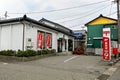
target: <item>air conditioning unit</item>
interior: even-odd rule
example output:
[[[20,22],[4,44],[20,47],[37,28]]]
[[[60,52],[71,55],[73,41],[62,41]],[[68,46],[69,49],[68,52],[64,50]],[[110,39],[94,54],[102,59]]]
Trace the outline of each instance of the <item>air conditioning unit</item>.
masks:
[[[26,47],[28,49],[32,49],[33,47],[33,43],[31,38],[27,38]]]

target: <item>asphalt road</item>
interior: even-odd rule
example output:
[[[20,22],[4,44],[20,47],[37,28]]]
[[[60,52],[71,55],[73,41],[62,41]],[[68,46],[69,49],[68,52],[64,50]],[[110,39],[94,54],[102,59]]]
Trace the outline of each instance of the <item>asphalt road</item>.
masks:
[[[78,56],[73,55],[70,55],[66,56],[58,56],[50,57],[33,61],[25,62],[8,62],[10,63],[4,62],[0,62],[0,80],[94,80],[99,76],[106,70],[110,67],[107,62],[102,61],[102,58],[99,56],[90,56],[76,55]]]

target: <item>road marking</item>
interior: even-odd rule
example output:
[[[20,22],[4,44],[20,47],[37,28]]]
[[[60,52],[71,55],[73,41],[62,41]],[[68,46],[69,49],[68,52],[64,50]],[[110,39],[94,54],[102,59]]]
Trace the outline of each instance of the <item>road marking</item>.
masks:
[[[74,56],[64,61],[64,63],[69,61],[79,56]]]
[[[9,63],[4,63],[2,64],[7,65]]]

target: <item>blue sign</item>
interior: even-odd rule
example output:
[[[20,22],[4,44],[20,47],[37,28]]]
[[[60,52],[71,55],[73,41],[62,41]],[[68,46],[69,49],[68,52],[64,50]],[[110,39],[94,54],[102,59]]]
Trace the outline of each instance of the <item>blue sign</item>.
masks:
[[[72,34],[76,37],[74,38],[83,39],[83,34],[81,33],[74,33]]]

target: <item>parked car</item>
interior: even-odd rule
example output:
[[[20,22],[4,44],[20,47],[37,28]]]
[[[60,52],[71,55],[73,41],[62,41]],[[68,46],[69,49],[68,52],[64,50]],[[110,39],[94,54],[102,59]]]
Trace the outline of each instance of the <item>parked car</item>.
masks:
[[[72,51],[72,54],[76,54],[79,55],[84,54],[84,50],[78,47],[73,50],[75,51]]]

